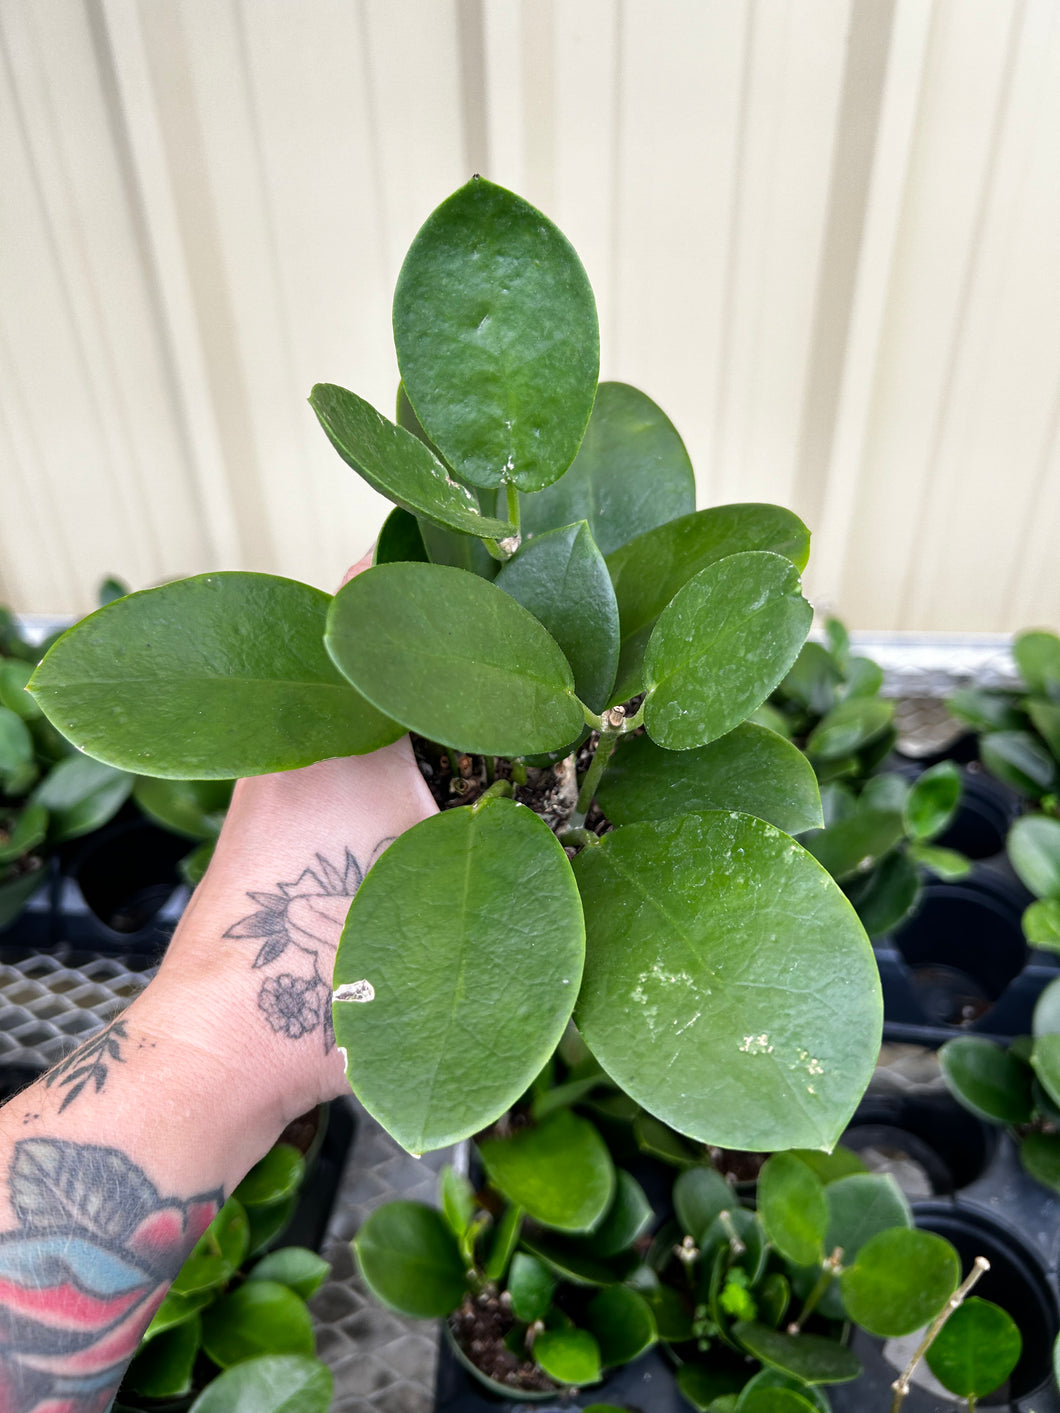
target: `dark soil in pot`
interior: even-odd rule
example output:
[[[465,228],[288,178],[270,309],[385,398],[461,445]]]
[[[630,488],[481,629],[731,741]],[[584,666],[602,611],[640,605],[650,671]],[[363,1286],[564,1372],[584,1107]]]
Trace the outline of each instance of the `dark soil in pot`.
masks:
[[[868,1098],[862,1102],[840,1142],[859,1153],[871,1171],[891,1173],[909,1199],[951,1195],[977,1180],[987,1168],[997,1148],[999,1131],[979,1121],[947,1096],[917,1096],[891,1095]]]

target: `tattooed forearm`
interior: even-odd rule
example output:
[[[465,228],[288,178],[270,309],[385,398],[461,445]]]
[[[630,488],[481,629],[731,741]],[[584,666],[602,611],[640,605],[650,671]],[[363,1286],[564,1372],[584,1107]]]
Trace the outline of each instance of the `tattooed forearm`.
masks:
[[[95,1093],[100,1093],[106,1084],[110,1063],[125,1063],[126,1058],[122,1051],[122,1043],[129,1039],[125,1023],[117,1019],[101,1032],[55,1066],[45,1077],[45,1085],[50,1088],[56,1085],[66,1090],[59,1112],[63,1111],[74,1102],[90,1082],[94,1084]]]
[[[257,909],[226,930],[225,938],[254,939],[261,943],[252,965],[258,970],[284,959],[284,968],[265,978],[259,991],[258,1008],[273,1031],[295,1040],[314,1033],[321,1036],[326,1053],[334,1044],[330,1005],[332,967],[347,913],[368,866],[392,840],[389,836],[378,843],[364,870],[348,847],[338,867],[318,852],[314,866],[305,869],[294,883],[278,882],[276,892],[248,892]]]
[[[126,1364],[186,1255],[218,1211],[224,1193],[214,1190],[186,1200],[160,1194],[140,1168],[118,1149],[35,1137],[16,1143],[8,1178],[10,1201],[17,1225],[0,1236],[0,1408],[5,1413],[105,1413]]]

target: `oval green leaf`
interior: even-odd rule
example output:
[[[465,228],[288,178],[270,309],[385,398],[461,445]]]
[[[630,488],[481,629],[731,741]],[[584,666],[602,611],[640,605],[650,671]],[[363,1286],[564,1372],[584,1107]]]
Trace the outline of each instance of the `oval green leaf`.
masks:
[[[328,757],[367,753],[398,738],[402,729],[371,706],[338,671],[324,650],[323,637],[329,600],[325,593],[294,581],[261,574],[223,573],[186,579],[118,599],[69,629],[40,663],[30,686],[52,722],[87,755],[137,773],[174,778],[227,779],[300,767]]]
[[[1038,899],[1029,905],[1022,915],[1022,926],[1026,939],[1031,945],[1053,951],[1060,951],[1060,899],[1056,898]]]
[[[498,1282],[503,1279],[520,1238],[523,1218],[522,1209],[513,1204],[507,1207],[497,1226],[485,1267],[485,1273],[489,1279]]]
[[[832,1148],[865,1088],[877,1056],[882,1022],[878,972],[870,946],[849,903],[809,855],[775,827],[747,816],[716,812],[618,828],[576,858],[575,872],[586,907],[588,938],[586,972],[578,1004],[580,1031],[605,1070],[638,1103],[678,1131],[718,1146],[766,1151],[789,1147]]]
[[[906,1336],[928,1324],[956,1289],[961,1274],[960,1259],[951,1244],[932,1232],[901,1227],[881,1232],[863,1245],[854,1264],[844,1269],[840,1277],[841,1294],[849,1316],[870,1333],[887,1338]]]
[[[942,1073],[951,1092],[970,1111],[991,1122],[1016,1125],[1030,1122],[1033,1109],[1031,1090],[1032,1075],[1028,1067],[994,1042],[978,1037],[966,1036],[946,1042],[939,1052]]]
[[[714,507],[677,519],[647,532],[606,557],[618,601],[622,639],[619,669],[612,700],[624,701],[644,689],[643,655],[657,618],[682,587],[707,566],[742,551],[770,551],[788,558],[799,570],[804,569],[809,554],[809,531],[792,512],[772,505],[748,503]]]
[[[559,480],[522,503],[523,534],[532,536],[585,519],[602,554],[608,555],[639,535],[695,511],[695,482],[692,466],[682,440],[666,414],[645,394],[621,382],[600,383],[586,433],[573,463]]]
[[[237,1199],[229,1197],[186,1259],[171,1288],[171,1292],[178,1295],[193,1295],[200,1291],[214,1289],[228,1281],[239,1268],[248,1253],[250,1241],[249,1224],[246,1211]]]
[[[805,834],[800,842],[837,881],[844,881],[866,873],[905,836],[901,815],[888,811],[864,810],[824,830]]]
[[[1031,699],[1026,702],[1026,711],[1032,723],[1043,738],[1054,758],[1060,760],[1060,706],[1057,702],[1038,699]]]
[[[652,739],[671,751],[704,745],[732,730],[763,702],[788,670],[809,630],[813,611],[801,594],[798,572],[790,561],[777,554],[754,551],[729,556],[703,569],[683,587],[659,617],[648,644],[644,663],[646,687],[645,726]]]
[[[540,534],[525,544],[500,570],[493,582],[534,615],[559,645],[573,671],[575,692],[594,712],[603,709],[614,682],[619,648],[618,610],[608,571],[585,520]]]
[[[247,1277],[248,1280],[270,1280],[286,1286],[307,1301],[327,1278],[331,1268],[329,1263],[313,1251],[306,1248],[290,1246],[273,1252],[265,1256],[256,1264]]]
[[[147,1342],[159,1334],[194,1318],[214,1297],[214,1290],[204,1289],[185,1295],[170,1290],[166,1295],[143,1335],[143,1342]]]
[[[776,1388],[756,1390],[737,1403],[737,1413],[814,1413],[817,1406],[801,1394],[791,1389]]]
[[[1013,644],[1013,655],[1022,677],[1029,691],[1035,694],[1055,699],[1060,697],[1060,639],[1053,632],[1037,630],[1018,634]]]
[[[378,708],[422,736],[478,754],[515,756],[547,751],[567,744],[579,734],[585,718],[574,692],[574,676],[558,644],[532,614],[493,584],[469,573],[440,565],[403,563],[377,566],[349,581],[334,599],[327,619],[326,646],[336,665]]]
[[[712,1226],[721,1212],[730,1208],[736,1200],[731,1186],[716,1169],[696,1165],[680,1173],[674,1182],[673,1201],[675,1212],[683,1233],[693,1238],[695,1244],[702,1246],[707,1232]]]
[[[74,754],[57,763],[33,793],[33,801],[47,810],[49,817],[49,837],[53,844],[70,840],[100,828],[114,816],[133,790],[134,781],[131,775],[87,756]]]
[[[1056,1191],[1060,1191],[1060,1134],[1036,1132],[1026,1136],[1020,1144],[1019,1155],[1023,1167],[1035,1180]]]
[[[419,523],[415,517],[400,507],[396,507],[389,514],[380,531],[373,555],[374,565],[396,562],[427,562],[429,558]]]
[[[537,1126],[519,1130],[507,1139],[484,1139],[477,1147],[492,1184],[540,1225],[564,1232],[588,1232],[598,1225],[612,1202],[616,1184],[615,1169],[606,1145],[591,1122],[567,1110],[554,1112]]]
[[[300,1150],[290,1144],[278,1143],[250,1170],[236,1188],[233,1195],[246,1207],[257,1206],[270,1206],[284,1200],[300,1187],[305,1175],[305,1161]]]
[[[790,834],[820,826],[823,821],[816,777],[806,757],[793,744],[767,728],[746,721],[707,746],[678,753],[658,747],[647,735],[636,735],[621,741],[597,789],[597,800],[608,819],[617,825],[723,808],[753,815]]]
[[[994,731],[980,737],[980,757],[983,764],[994,776],[1024,796],[1036,799],[1056,786],[1056,762],[1039,740],[1028,731]]]
[[[1047,985],[1038,998],[1033,1014],[1032,1028],[1034,1037],[1054,1033],[1060,1033],[1060,976]]]
[[[600,1350],[595,1338],[587,1331],[572,1328],[546,1330],[535,1339],[533,1350],[535,1361],[551,1377],[561,1383],[578,1387],[599,1381],[602,1376]]]
[[[372,1292],[388,1307],[415,1318],[437,1318],[448,1314],[460,1304],[467,1286],[466,1273],[456,1240],[439,1212],[420,1203],[395,1200],[373,1211],[361,1226],[353,1243],[361,1274]]]
[[[633,1244],[652,1224],[653,1210],[641,1186],[629,1172],[619,1168],[616,1173],[616,1185],[613,1200],[603,1219],[586,1241],[586,1249],[594,1256],[611,1257],[629,1249]]]
[[[826,1384],[846,1382],[859,1376],[862,1371],[861,1361],[850,1350],[836,1341],[812,1334],[793,1335],[779,1332],[756,1322],[742,1322],[735,1325],[732,1332],[741,1345],[767,1366],[788,1374],[807,1384]]]
[[[48,811],[38,802],[28,801],[18,809],[11,824],[9,816],[4,819],[7,829],[0,828],[0,864],[12,862],[36,849],[47,837],[49,825]]]
[[[869,936],[874,939],[894,929],[915,907],[920,896],[921,886],[917,868],[906,850],[895,849],[872,867],[867,875],[848,879],[845,890]]]
[[[496,540],[514,533],[510,523],[481,516],[475,494],[448,475],[446,469],[423,442],[410,432],[388,420],[357,395],[336,385],[318,384],[313,388],[309,401],[338,454],[374,489],[402,509],[456,532]]]
[[[31,663],[11,658],[0,658],[0,705],[9,710],[25,721],[34,721],[40,717],[40,710],[26,689],[34,668]]]
[[[951,821],[959,804],[962,786],[960,773],[954,762],[944,761],[924,771],[916,780],[905,802],[904,819],[908,835],[914,840],[927,841],[941,833]]]
[[[200,1346],[202,1333],[200,1315],[196,1315],[165,1330],[141,1346],[126,1372],[122,1385],[145,1397],[158,1400],[180,1398],[191,1390],[192,1372]]]
[[[476,176],[434,211],[417,234],[402,266],[395,292],[393,318],[397,357],[407,397],[425,431],[465,480],[487,488],[508,480],[524,491],[537,491],[557,480],[574,459],[589,421],[598,377],[599,341],[595,303],[587,277],[570,243],[547,218],[517,195]]]
[[[222,1370],[260,1355],[278,1354],[313,1355],[315,1346],[311,1319],[304,1301],[286,1286],[265,1280],[245,1283],[203,1311],[203,1349]]]
[[[512,1258],[507,1287],[511,1298],[513,1312],[517,1319],[528,1324],[544,1319],[549,1309],[556,1284],[555,1277],[538,1259],[523,1252],[516,1252]]]
[[[456,1142],[491,1124],[532,1083],[560,1039],[577,996],[584,953],[584,928],[577,890],[565,852],[550,829],[532,810],[495,798],[424,820],[393,843],[371,868],[349,912],[336,959],[334,978],[337,988],[368,979],[376,993],[368,1005],[336,998],[333,1013],[337,1043],[347,1051],[347,1071],[355,1092],[372,1114],[410,1151],[419,1153]],[[394,1036],[414,1034],[416,1045],[395,1046]]]
[[[807,1401],[815,1413],[831,1413],[831,1405],[820,1389],[773,1369],[764,1368],[745,1385],[737,1405],[739,1413],[743,1413],[746,1399],[761,1391],[768,1390],[787,1390],[798,1394]]]
[[[190,1413],[329,1413],[334,1387],[333,1376],[329,1368],[314,1358],[292,1355],[267,1355],[238,1364],[211,1381],[192,1406]]]
[[[757,1209],[767,1236],[780,1253],[797,1264],[808,1265],[820,1261],[824,1255],[823,1244],[829,1213],[824,1186],[810,1168],[793,1154],[781,1152],[770,1157],[761,1169],[757,1190]]]
[[[194,840],[212,840],[217,838],[231,799],[233,782],[218,780],[195,781],[169,780],[143,776],[135,780],[132,796],[142,812],[168,830]]]
[[[1055,1104],[1060,1105],[1060,1034],[1052,1033],[1036,1036],[1031,1057],[1031,1064],[1039,1081]]]
[[[891,1175],[860,1173],[841,1178],[829,1184],[825,1190],[828,1218],[824,1241],[825,1250],[830,1253],[838,1247],[842,1249],[844,1265],[852,1265],[865,1243],[881,1232],[896,1227],[912,1227],[913,1221],[908,1201]]]
[[[1022,1338],[1018,1327],[1008,1313],[993,1303],[974,1296],[965,1300],[949,1317],[927,1351],[926,1361],[931,1371],[945,1388],[963,1398],[981,1398],[997,1389],[1012,1373],[1022,1353]]]
[[[894,702],[873,696],[859,696],[845,699],[830,710],[809,735],[806,745],[807,752],[812,759],[820,761],[833,761],[856,752],[882,734],[892,722],[894,711]]]
[[[1013,867],[1024,885],[1039,898],[1060,899],[1060,821],[1043,815],[1029,814],[1017,819],[1010,828],[1007,840],[1007,852]]]
[[[631,1362],[653,1344],[657,1337],[654,1317],[650,1306],[642,1294],[625,1286],[617,1285],[601,1291],[588,1305],[585,1315],[585,1324],[598,1343],[602,1363],[609,1368]]]

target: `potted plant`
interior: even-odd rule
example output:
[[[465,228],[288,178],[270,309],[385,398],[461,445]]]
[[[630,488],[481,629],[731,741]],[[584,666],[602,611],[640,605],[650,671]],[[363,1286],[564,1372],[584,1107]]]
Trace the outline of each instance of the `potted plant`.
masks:
[[[30,690],[46,715],[86,753],[141,775],[222,780],[375,749],[412,729],[483,786],[474,803],[430,818],[391,845],[373,866],[352,905],[335,966],[333,1015],[353,1087],[368,1109],[413,1153],[446,1145],[488,1127],[520,1096],[555,1048],[573,1013],[598,1062],[644,1109],[696,1138],[748,1148],[831,1147],[855,1107],[876,1059],[881,1023],[878,975],[864,931],[839,888],[787,832],[821,823],[814,783],[797,748],[749,719],[792,668],[812,616],[798,585],[809,533],[789,511],[755,504],[693,511],[691,470],[679,436],[652,400],[623,385],[598,385],[598,333],[591,287],[571,247],[547,218],[513,194],[476,177],[439,207],[416,236],[396,286],[394,328],[405,410],[397,423],[331,383],[315,387],[310,402],[341,457],[402,510],[382,536],[376,564],[330,596],[286,579],[240,572],[203,575],[118,599],[66,633],[36,670]],[[638,769],[652,803],[610,830],[594,804],[615,748],[643,722],[648,739]]]

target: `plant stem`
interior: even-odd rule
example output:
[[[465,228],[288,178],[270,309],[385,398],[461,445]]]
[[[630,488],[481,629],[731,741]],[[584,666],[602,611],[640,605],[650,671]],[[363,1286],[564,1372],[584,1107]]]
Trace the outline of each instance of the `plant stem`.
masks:
[[[492,798],[509,797],[513,794],[512,781],[504,779],[500,779],[495,781],[485,789],[471,807],[473,811],[477,809],[488,800]]]
[[[571,817],[570,823],[573,828],[579,828],[583,825],[603,772],[617,744],[618,733],[604,730],[601,734],[591,762],[582,780],[574,812]]]
[[[798,1318],[788,1326],[788,1334],[800,1334],[806,1321],[816,1308],[827,1292],[832,1281],[841,1269],[842,1248],[836,1247],[832,1254],[822,1262],[821,1276],[807,1297]]]
[[[452,776],[455,778],[460,776],[459,760],[454,749],[450,747],[445,747],[447,755],[450,764]]]
[[[976,1256],[972,1270],[936,1316],[902,1374],[892,1385],[894,1395],[890,1413],[898,1413],[909,1391],[911,1378],[917,1366],[948,1319],[961,1304],[984,1273],[991,1268],[989,1261],[981,1256]]]
[[[482,542],[491,557],[503,564],[510,556],[503,551],[497,541],[485,538],[482,538]]]
[[[594,831],[583,828],[572,828],[564,831],[558,835],[559,842],[565,847],[591,847],[600,844],[600,838]]]
[[[484,763],[487,785],[492,785],[495,778],[495,766],[496,764],[495,757],[488,755],[484,757]]]
[[[508,519],[514,528],[514,535],[519,538],[521,529],[521,514],[518,488],[511,482],[506,482],[507,510]]]
[[[520,760],[513,760],[511,763],[511,778],[515,785],[521,786],[525,786],[527,782],[527,768],[524,762]]]

